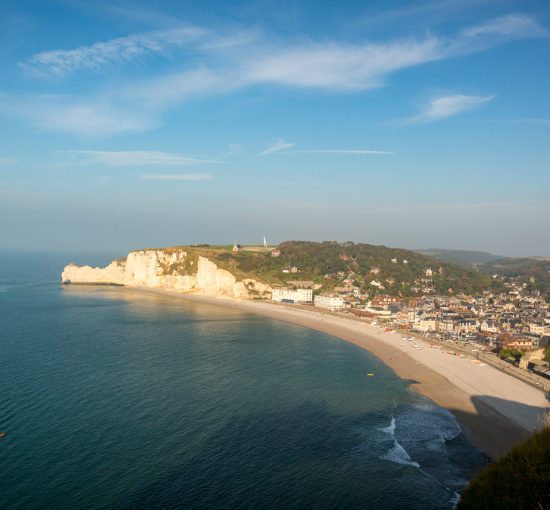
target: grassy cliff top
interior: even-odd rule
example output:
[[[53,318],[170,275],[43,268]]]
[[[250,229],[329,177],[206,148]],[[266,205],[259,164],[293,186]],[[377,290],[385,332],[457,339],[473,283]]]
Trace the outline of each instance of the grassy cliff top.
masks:
[[[220,267],[233,273],[238,279],[253,278],[275,286],[286,286],[290,281],[302,280],[313,281],[327,291],[342,286],[354,286],[372,294],[379,293],[407,296],[421,294],[425,286],[431,286],[436,293],[447,293],[450,288],[453,293],[472,293],[488,289],[493,283],[488,275],[483,275],[474,269],[443,262],[422,254],[408,250],[350,242],[341,243],[332,241],[321,242],[287,241],[275,247],[245,246],[238,252],[232,252],[233,245],[206,245],[176,246],[168,248],[155,248],[168,252],[185,249],[190,258],[184,267],[170,268],[171,272],[188,272],[197,266],[189,263],[201,256],[210,259]],[[373,281],[381,284],[383,288],[372,285]],[[277,250],[276,256],[272,256],[272,250]]]
[[[516,447],[507,455],[481,472],[471,483],[465,491],[458,506],[458,510],[486,509],[513,510],[511,509],[539,510],[550,509],[550,426],[534,435],[524,443]]]

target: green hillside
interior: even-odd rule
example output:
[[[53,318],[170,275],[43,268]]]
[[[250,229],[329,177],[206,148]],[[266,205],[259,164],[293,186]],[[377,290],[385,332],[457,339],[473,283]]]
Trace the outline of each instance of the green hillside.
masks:
[[[466,266],[478,266],[504,258],[490,253],[478,251],[460,250],[436,249],[426,249],[422,250],[414,250],[417,252],[437,259],[444,262]]]
[[[497,261],[490,262],[480,267],[481,271],[488,275],[496,274],[504,276],[518,278],[528,284],[528,288],[532,290],[540,290],[546,297],[550,299],[550,260],[543,260],[532,258],[505,258]]]
[[[550,427],[546,427],[543,431],[536,434],[524,443],[518,446],[507,455],[484,470],[478,477],[474,479],[465,491],[458,506],[459,510],[495,509],[504,510],[541,510],[550,508]]]
[[[230,246],[204,246],[184,247],[195,257],[201,254],[216,262],[219,266],[230,271],[239,278],[251,277],[259,279],[271,285],[287,285],[290,281],[303,280],[312,281],[328,290],[339,286],[350,285],[358,287],[371,295],[386,293],[394,295],[411,296],[424,293],[426,286],[438,293],[447,293],[451,288],[453,293],[464,292],[479,292],[488,288],[493,282],[489,276],[481,274],[476,270],[442,262],[413,251],[351,242],[340,243],[332,241],[320,242],[288,241],[280,244],[277,248],[280,252],[276,257],[272,256],[272,250],[246,248],[233,254]],[[380,283],[383,288],[372,285],[373,280]]]

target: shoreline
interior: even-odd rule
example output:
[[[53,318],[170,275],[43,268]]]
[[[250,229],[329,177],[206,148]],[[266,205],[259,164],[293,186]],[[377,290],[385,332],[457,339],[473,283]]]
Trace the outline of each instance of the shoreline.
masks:
[[[489,365],[472,364],[468,359],[452,356],[438,349],[432,349],[426,341],[418,339],[414,342],[423,349],[412,348],[412,342],[402,341],[400,333],[383,333],[373,326],[358,319],[338,316],[315,308],[309,310],[289,305],[281,305],[263,301],[237,300],[230,298],[181,293],[165,289],[140,286],[127,286],[128,289],[238,310],[267,317],[325,333],[355,345],[369,352],[394,371],[398,377],[410,383],[410,390],[428,398],[438,405],[447,409],[456,417],[464,433],[477,448],[493,460],[500,458],[516,445],[529,437],[541,424],[539,416],[550,411],[550,405],[546,400],[543,392]]]

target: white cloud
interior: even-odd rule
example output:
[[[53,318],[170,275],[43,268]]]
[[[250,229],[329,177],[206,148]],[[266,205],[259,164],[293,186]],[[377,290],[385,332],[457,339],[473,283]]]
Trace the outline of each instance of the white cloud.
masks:
[[[179,72],[157,75],[153,78],[138,79],[130,84],[119,84],[90,97],[77,99],[69,96],[8,98],[0,109],[24,119],[38,128],[87,136],[102,137],[151,130],[161,125],[165,113],[190,99],[234,92],[244,88],[262,84],[339,92],[361,91],[383,86],[391,73],[425,63],[481,51],[510,40],[548,35],[533,17],[516,14],[498,18],[462,30],[454,37],[427,36],[422,38],[396,39],[382,43],[372,42],[347,43],[341,42],[280,43],[254,32],[215,33],[201,28],[191,27],[139,34],[79,48],[38,54],[22,64],[35,70],[61,75],[80,70],[98,70],[153,54],[164,54],[172,48],[184,46],[190,51],[186,68]],[[434,104],[432,110],[425,112],[424,121],[445,117],[477,104],[464,100],[456,105]],[[283,140],[261,154],[270,154],[288,148]],[[245,44],[254,36],[255,44]]]
[[[26,71],[41,74],[50,74],[61,76],[82,70],[91,71],[101,71],[124,63],[131,62],[148,55],[155,54],[164,54],[173,48],[180,47],[205,35],[207,31],[196,27],[181,27],[174,29],[135,34],[68,50],[59,50],[45,51],[34,55],[25,62],[20,63],[20,67]]]
[[[466,111],[475,109],[493,99],[495,95],[485,96],[470,96],[457,94],[449,96],[435,98],[426,105],[420,115],[408,119],[408,122],[415,123],[424,123],[436,121],[456,115]]]
[[[461,31],[461,35],[465,37],[471,38],[487,36],[503,36],[509,38],[527,38],[548,36],[548,32],[539,25],[532,17],[521,14],[510,14],[493,19],[481,24],[466,28]]]
[[[326,44],[312,44],[301,47],[291,47],[277,51],[261,59],[252,59],[245,67],[245,74],[251,83],[265,82],[288,86],[321,88],[332,90],[362,90],[382,86],[386,75],[391,72],[441,58],[442,54],[442,45],[440,40],[433,36],[421,41],[411,39],[384,44],[362,44],[352,45],[334,43]]]
[[[397,71],[429,62],[481,51],[509,40],[542,36],[545,32],[534,19],[528,16],[515,15],[496,19],[483,24],[467,28],[453,38],[430,35],[420,39],[399,39],[383,43],[373,43],[311,42],[307,44],[278,44],[274,41],[258,40],[255,45],[239,46],[238,51],[225,50],[218,55],[214,52],[213,64],[208,59],[196,68],[163,75],[145,81],[124,91],[125,96],[140,101],[146,101],[162,109],[192,97],[225,93],[260,84],[267,84],[291,87],[323,89],[329,91],[347,91],[366,90],[384,85],[387,75]]]
[[[325,150],[312,150],[298,151],[305,153],[313,153],[336,154],[342,154],[365,155],[392,155],[394,152],[386,151],[375,150],[359,149],[327,149]]]
[[[277,139],[274,143],[265,150],[257,154],[258,155],[267,155],[283,151],[288,149],[294,146],[294,143],[289,143],[287,142],[283,139]]]
[[[209,174],[149,174],[147,175],[143,175],[140,177],[144,180],[169,181],[194,181],[213,180],[213,176]]]
[[[193,158],[183,155],[152,151],[105,151],[83,150],[73,150],[71,151],[64,151],[63,154],[75,155],[79,157],[82,157],[91,162],[111,166],[130,166],[153,165],[161,166],[162,165],[181,165],[198,164],[217,163],[217,160]]]

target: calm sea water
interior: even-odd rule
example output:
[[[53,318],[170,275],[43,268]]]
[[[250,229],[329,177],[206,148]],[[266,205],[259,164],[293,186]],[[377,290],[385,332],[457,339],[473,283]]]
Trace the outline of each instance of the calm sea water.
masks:
[[[282,509],[301,508],[430,509],[453,508],[457,492],[487,460],[463,437],[454,416],[425,399],[409,393],[407,384],[367,352],[325,334],[232,310],[114,287],[59,286],[61,268],[72,256],[17,254],[0,254],[0,430],[9,433],[0,442],[0,508],[5,509],[95,509],[242,508]],[[103,263],[110,257],[80,258],[80,262]]]

